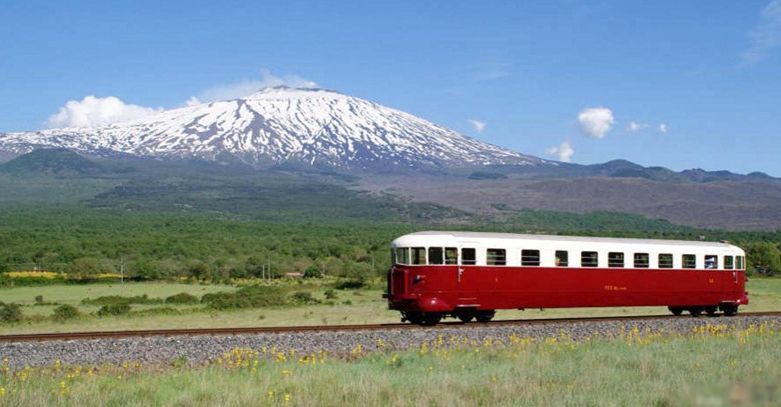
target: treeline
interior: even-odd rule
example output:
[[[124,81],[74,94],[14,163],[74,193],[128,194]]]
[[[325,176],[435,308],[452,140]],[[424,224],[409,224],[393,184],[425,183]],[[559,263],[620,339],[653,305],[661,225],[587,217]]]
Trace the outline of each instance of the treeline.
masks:
[[[76,277],[87,277],[107,273],[122,273],[128,278],[153,279],[180,277],[211,279],[279,276],[293,272],[305,272],[349,277],[382,275],[389,265],[388,244],[395,237],[413,229],[409,226],[380,224],[372,225],[343,222],[292,222],[282,223],[253,221],[216,215],[159,213],[113,212],[76,208],[53,210],[32,209],[0,212],[0,270],[29,270],[33,268],[66,273]]]
[[[601,213],[580,215],[541,211],[526,211],[514,222],[450,225],[384,223],[380,221],[368,221],[329,219],[276,222],[255,220],[219,213],[192,214],[103,210],[73,207],[57,208],[48,207],[0,211],[0,271],[37,269],[67,273],[69,277],[87,280],[95,276],[120,273],[126,278],[146,280],[181,278],[220,280],[247,278],[278,277],[292,272],[314,276],[323,274],[351,278],[370,278],[384,275],[389,265],[388,245],[397,236],[417,230],[448,229],[499,231],[526,233],[533,232],[590,235],[698,240],[729,240],[747,250],[750,271],[769,275],[781,273],[781,232],[735,232],[699,230],[646,219],[636,215]],[[639,225],[652,221],[656,226],[644,231]]]

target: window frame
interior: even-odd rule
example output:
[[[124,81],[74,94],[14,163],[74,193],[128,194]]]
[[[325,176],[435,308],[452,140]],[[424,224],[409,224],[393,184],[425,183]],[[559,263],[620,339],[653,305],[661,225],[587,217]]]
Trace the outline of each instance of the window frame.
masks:
[[[725,270],[731,270],[735,269],[735,260],[734,258],[738,256],[728,255],[724,255],[724,260],[723,258],[724,263],[723,265]]]
[[[460,252],[459,263],[461,265],[477,265],[477,252],[476,248],[460,248]],[[466,256],[464,255],[464,251],[471,251],[472,255],[472,259],[466,260]]]
[[[623,252],[608,252],[608,267],[611,268],[624,268],[625,266],[625,253]],[[618,255],[617,257],[620,257],[620,264],[615,262],[613,258],[610,257]]]
[[[428,247],[427,256],[427,264],[430,265],[444,265],[444,248],[436,246],[431,246],[433,247]],[[436,263],[432,263],[432,250],[437,251],[435,250],[439,250],[439,252],[440,262]]]
[[[704,260],[704,268],[707,270],[718,270],[719,268],[719,264],[718,255],[708,254],[707,254],[703,256]],[[713,262],[713,267],[708,268],[708,261],[710,258]]]
[[[554,265],[557,267],[569,267],[568,255],[569,251],[567,250],[556,250],[554,254]],[[562,252],[564,254],[563,259],[559,256]],[[558,263],[555,262],[558,260]]]
[[[410,263],[410,248],[408,247],[403,247],[401,248],[397,248],[395,249],[396,253],[395,259],[396,261],[395,265],[396,264],[409,265]],[[399,255],[400,251],[405,254],[401,256]]]
[[[410,247],[410,265],[427,265],[427,247]],[[421,252],[423,255],[422,262],[415,262],[416,254],[419,255]]]
[[[486,248],[486,266],[507,266],[507,249],[501,248]],[[494,257],[492,257],[491,252],[495,252]]]
[[[685,269],[696,269],[697,267],[696,257],[698,257],[694,254],[682,254],[681,257],[681,267]]]
[[[521,266],[526,267],[539,267],[541,264],[541,251],[537,249],[521,249]],[[533,255],[525,254],[527,252],[536,252],[536,256]],[[530,258],[535,259],[537,260],[526,260]]]
[[[642,252],[640,253],[633,253],[633,267],[636,268],[650,268],[650,254],[646,252]],[[645,256],[645,265],[641,265],[643,264],[638,262],[638,256]]]
[[[735,256],[736,258],[736,269],[739,270],[744,270],[745,268],[745,260],[744,256]]]
[[[444,250],[444,254],[443,256],[445,265],[458,265],[459,263],[459,255],[458,248],[456,247],[445,247]],[[453,260],[453,262],[449,262],[448,252],[454,252],[455,256],[449,258]]]
[[[674,258],[672,253],[658,253],[657,258],[657,265],[659,269],[673,269],[674,267]],[[663,257],[665,258],[669,258],[669,265],[664,265],[662,264],[667,264],[662,262]]]
[[[599,251],[581,251],[581,267],[595,268],[599,268]],[[594,260],[593,264],[589,261],[590,262],[585,261],[587,254],[590,258],[593,253],[593,260]]]

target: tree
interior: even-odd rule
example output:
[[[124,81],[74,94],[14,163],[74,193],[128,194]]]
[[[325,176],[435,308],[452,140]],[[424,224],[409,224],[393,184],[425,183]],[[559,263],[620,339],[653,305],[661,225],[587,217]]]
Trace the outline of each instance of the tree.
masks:
[[[322,273],[320,268],[313,264],[306,268],[303,274],[304,279],[305,278],[318,278],[322,277]]]
[[[747,271],[754,272],[765,275],[773,275],[781,272],[781,249],[775,244],[767,242],[758,242],[746,245],[746,256],[748,260]]]

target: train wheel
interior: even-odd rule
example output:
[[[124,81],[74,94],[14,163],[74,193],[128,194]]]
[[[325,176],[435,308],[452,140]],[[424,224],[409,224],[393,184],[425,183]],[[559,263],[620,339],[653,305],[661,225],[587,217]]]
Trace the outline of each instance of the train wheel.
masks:
[[[668,307],[669,311],[674,315],[676,316],[680,316],[682,313],[684,309],[679,307]]]
[[[423,316],[421,325],[425,325],[432,326],[437,324],[441,321],[442,317],[442,314],[438,313],[424,313]]]
[[[457,313],[456,312],[456,317],[461,321],[464,323],[467,323],[473,320],[475,316],[474,312],[470,311],[461,311]]]
[[[481,323],[489,322],[495,315],[495,310],[484,310],[482,311],[477,311],[475,317],[478,322],[483,322]]]
[[[699,307],[693,307],[695,308],[691,308],[688,310],[691,316],[693,317],[697,317],[701,316],[703,312],[703,308]]]
[[[710,307],[705,307],[705,311],[708,316],[712,317],[716,315],[717,311],[718,308],[715,306],[708,306]]]
[[[419,312],[403,312],[402,315],[402,320],[405,320],[410,322],[410,323],[419,325],[422,324],[423,320],[423,314]]]
[[[720,307],[723,312],[725,316],[734,316],[737,314],[738,310],[738,306],[736,305],[723,305]]]

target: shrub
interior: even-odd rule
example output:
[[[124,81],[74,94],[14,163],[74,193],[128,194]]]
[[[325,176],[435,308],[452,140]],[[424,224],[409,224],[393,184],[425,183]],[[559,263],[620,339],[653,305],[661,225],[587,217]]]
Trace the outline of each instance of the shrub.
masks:
[[[304,279],[305,278],[318,278],[322,277],[322,273],[320,269],[315,265],[310,265],[310,266],[306,268],[303,274]]]
[[[188,293],[182,292],[168,297],[165,299],[165,303],[170,304],[191,304],[200,302],[198,298]]]
[[[250,308],[268,306],[278,306],[287,304],[287,300],[283,292],[280,288],[254,285],[244,287],[234,292],[221,292],[202,295],[201,302],[213,309],[231,309]]]
[[[320,301],[313,297],[310,292],[303,291],[299,291],[292,294],[290,298],[293,303],[300,305],[314,304],[318,304]]]
[[[80,313],[77,307],[67,304],[63,304],[65,305],[61,305],[54,309],[53,316],[55,320],[62,321],[72,319],[78,317]]]
[[[324,294],[326,299],[337,299],[338,297],[336,291],[333,289],[327,289]]]
[[[41,295],[36,295],[35,298],[35,303],[38,304],[42,304],[44,301],[44,297]]]
[[[348,279],[338,282],[335,286],[336,289],[358,289],[364,287],[365,283],[362,279]]]
[[[126,314],[132,309],[128,303],[113,303],[104,305],[98,310],[97,314],[100,316],[108,316],[112,315],[114,316]]]
[[[119,296],[116,295],[99,297],[95,299],[87,298],[84,299],[80,302],[85,305],[103,305],[126,304],[158,304],[163,303],[163,300],[159,298],[149,298],[145,293],[144,295],[131,297]]]
[[[8,323],[9,322],[18,322],[23,319],[23,315],[20,308],[19,304],[7,304],[0,302],[0,322]]]

